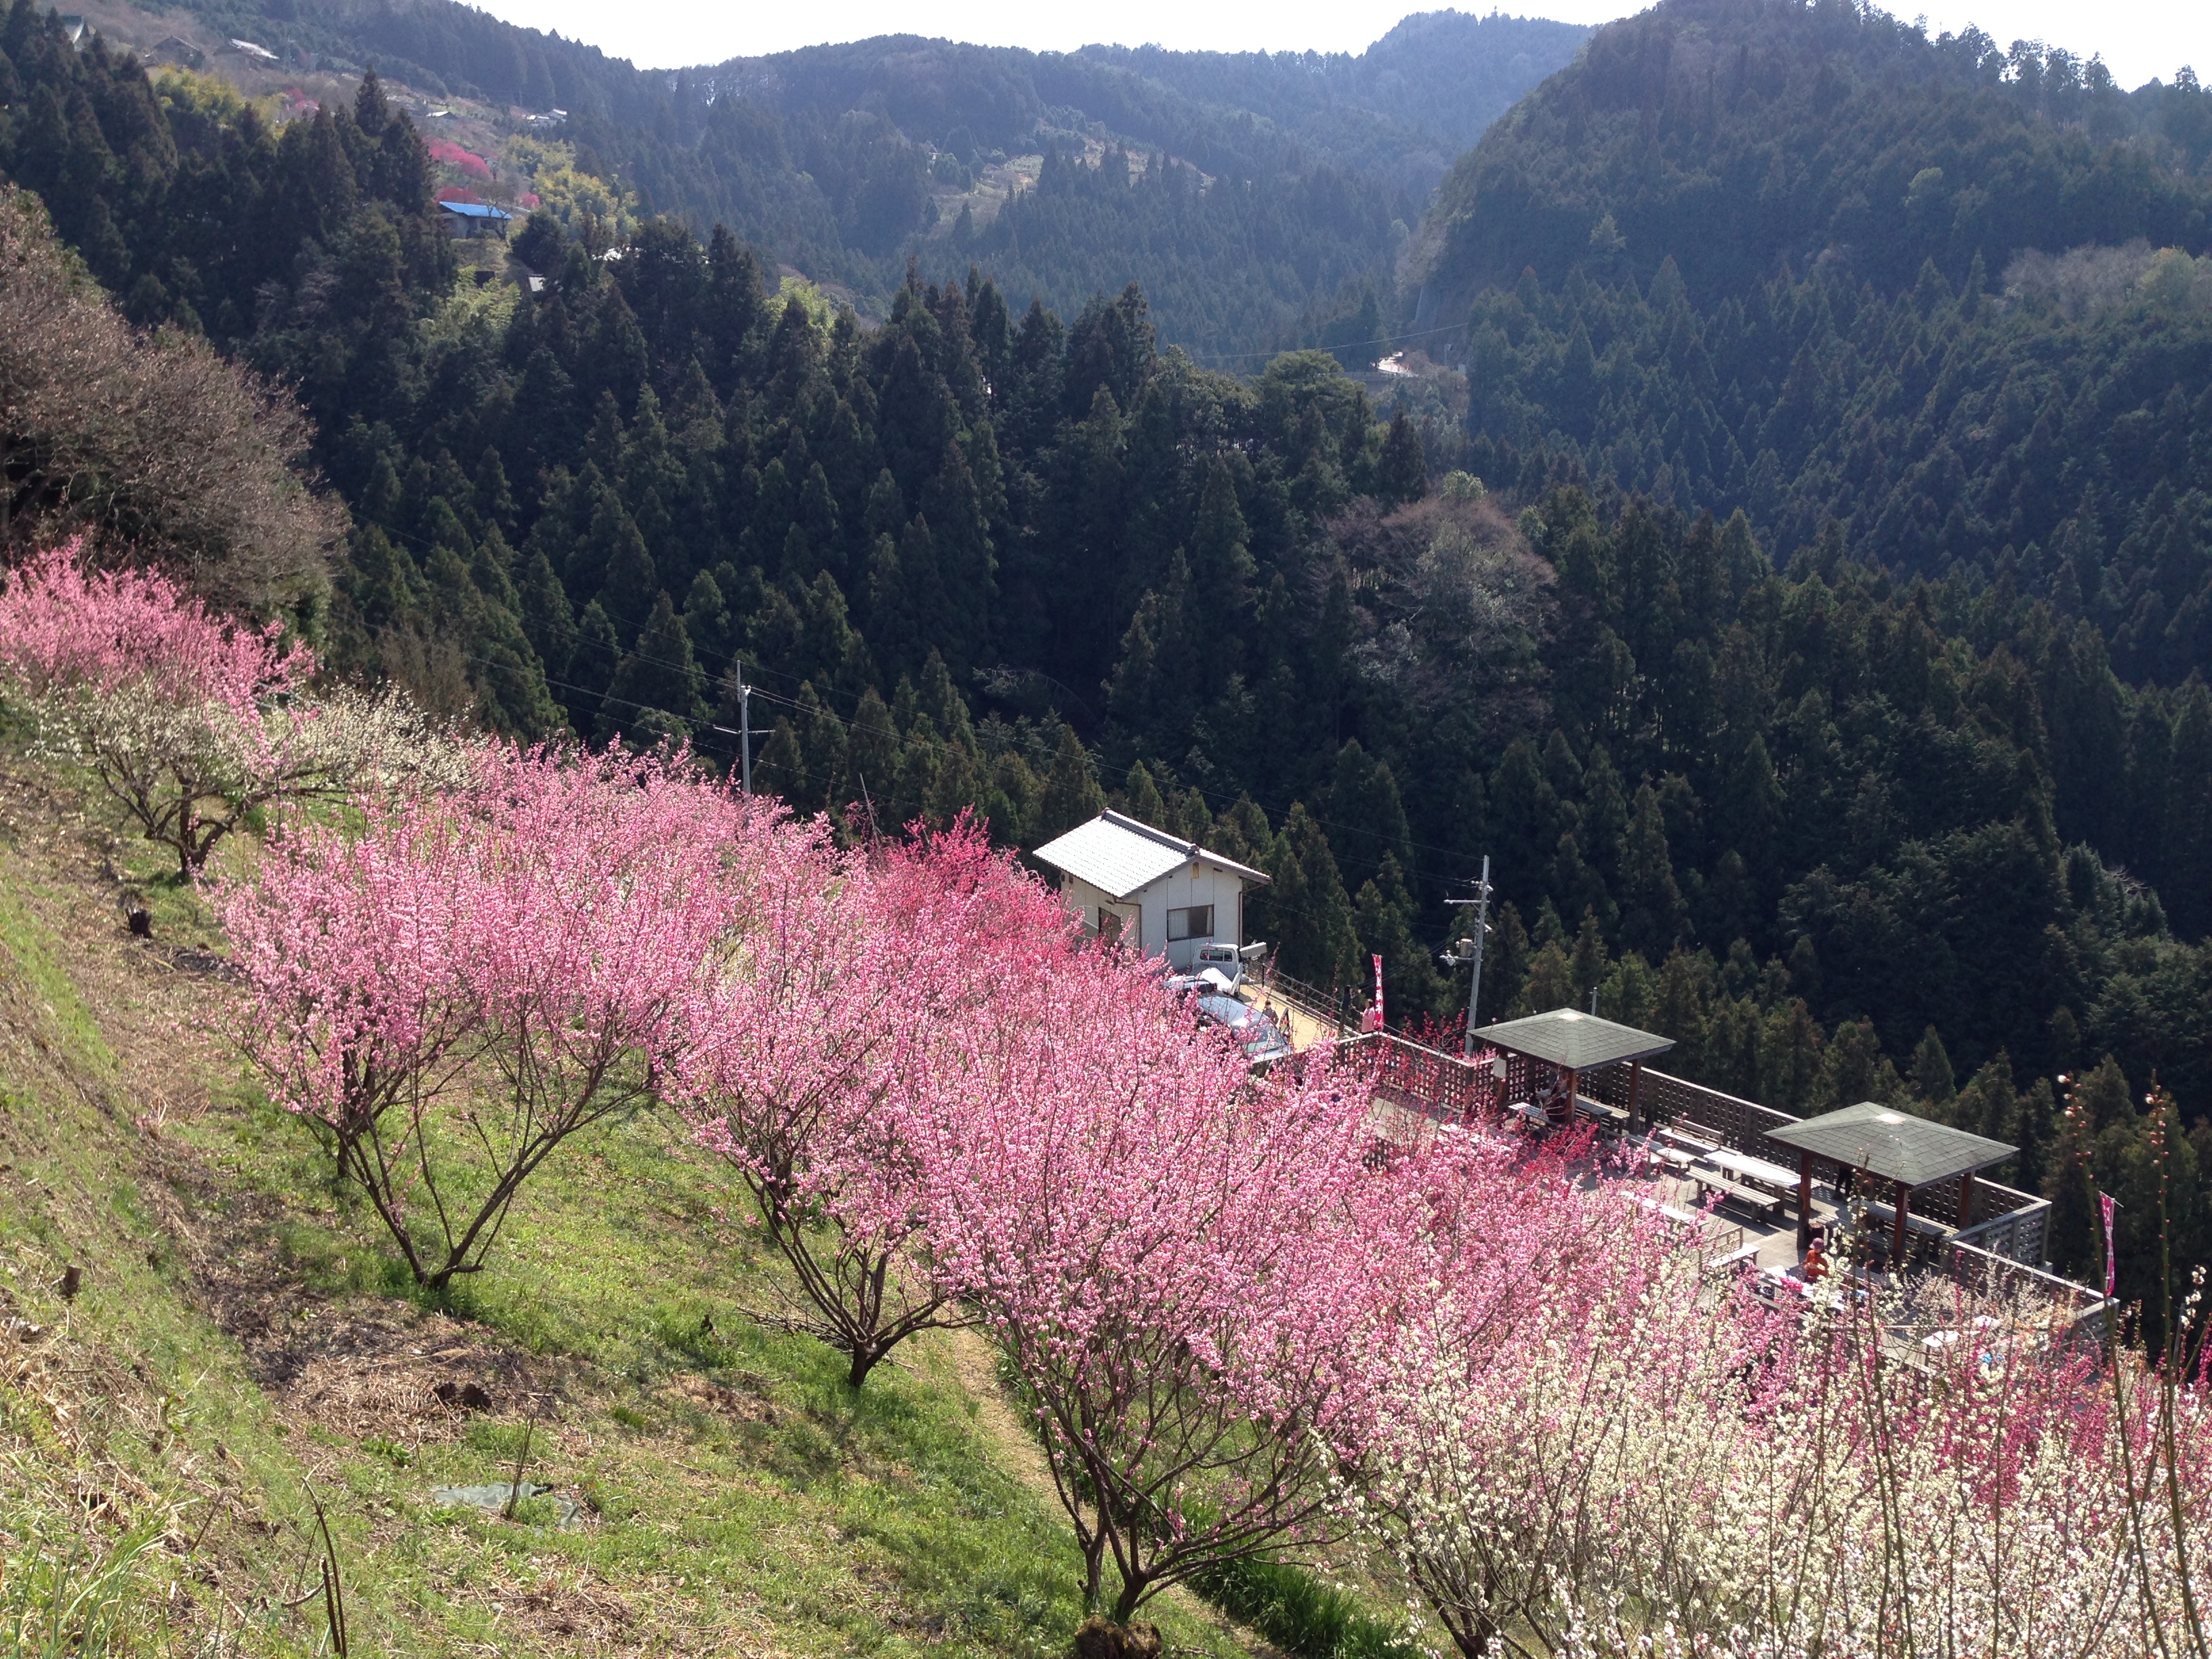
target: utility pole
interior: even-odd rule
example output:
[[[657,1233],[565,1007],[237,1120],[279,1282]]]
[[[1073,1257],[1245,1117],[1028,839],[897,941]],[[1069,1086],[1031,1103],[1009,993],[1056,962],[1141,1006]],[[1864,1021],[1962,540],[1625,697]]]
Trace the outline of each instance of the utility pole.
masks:
[[[707,728],[720,734],[739,736],[741,740],[741,785],[743,792],[749,796],[752,792],[750,715],[750,696],[752,690],[744,680],[742,665],[740,661],[732,665],[734,686],[740,705],[741,727],[735,730],[714,725]]]
[[[1447,903],[1455,906],[1474,905],[1476,910],[1472,936],[1460,940],[1457,951],[1446,951],[1438,958],[1448,966],[1471,964],[1472,972],[1462,1053],[1464,1057],[1471,1057],[1475,1049],[1475,1035],[1484,947],[1490,925],[1487,921],[1487,907],[1493,891],[1490,878],[1490,859],[1486,854],[1474,898],[1446,900]]]
[[[735,665],[741,718],[741,757],[743,793],[749,796],[752,792],[752,772],[750,748],[750,689],[744,680],[741,658]]]

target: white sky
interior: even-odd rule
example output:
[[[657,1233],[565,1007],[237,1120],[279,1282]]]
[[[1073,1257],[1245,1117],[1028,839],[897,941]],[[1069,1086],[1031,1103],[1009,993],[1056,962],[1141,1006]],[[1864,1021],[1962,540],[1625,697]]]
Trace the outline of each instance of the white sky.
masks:
[[[892,32],[942,35],[981,44],[1062,51],[1097,40],[1107,32],[1128,43],[1153,42],[1179,49],[1360,51],[1409,10],[1433,9],[1438,0],[1203,0],[1164,9],[1039,8],[1030,0],[846,0],[831,10],[805,5],[736,5],[697,0],[476,0],[500,18],[580,40],[646,67],[678,67]],[[1975,23],[2002,43],[2039,38],[2087,58],[2100,53],[2122,84],[2131,88],[2188,63],[2212,80],[2212,4],[2204,0],[2108,0],[2090,7],[2066,0],[1934,0],[1925,13],[1932,33]],[[1594,24],[1623,14],[1620,0],[1540,0],[1525,9],[1535,15]],[[1894,0],[1899,15],[1918,15],[1919,0]],[[1461,0],[1464,9],[1487,9],[1487,0]]]

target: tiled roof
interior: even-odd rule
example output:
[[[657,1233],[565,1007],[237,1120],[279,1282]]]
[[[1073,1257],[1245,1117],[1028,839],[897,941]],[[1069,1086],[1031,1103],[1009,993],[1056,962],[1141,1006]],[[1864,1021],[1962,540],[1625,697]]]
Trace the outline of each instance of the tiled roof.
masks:
[[[1767,1130],[1768,1139],[1911,1188],[1923,1186],[2005,1160],[2018,1148],[1869,1100],[1800,1122]]]
[[[1109,811],[1036,848],[1034,856],[1121,900],[1167,874],[1186,861],[1207,863],[1250,882],[1265,884],[1270,877],[1195,843],[1115,811]]]
[[[1674,1041],[1567,1007],[1479,1029],[1474,1034],[1475,1041],[1577,1072],[1629,1060],[1647,1059],[1673,1048]]]

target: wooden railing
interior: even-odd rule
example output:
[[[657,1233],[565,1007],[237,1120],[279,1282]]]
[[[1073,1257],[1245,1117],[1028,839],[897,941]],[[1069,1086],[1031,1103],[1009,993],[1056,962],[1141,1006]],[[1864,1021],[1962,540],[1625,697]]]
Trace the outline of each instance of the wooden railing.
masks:
[[[1703,1131],[1706,1137],[1747,1154],[1791,1168],[1798,1167],[1799,1150],[1772,1140],[1770,1131],[1802,1121],[1790,1114],[1664,1073],[1645,1067],[1638,1088],[1638,1114],[1644,1121]],[[2033,1267],[2042,1263],[2048,1243],[2049,1200],[1990,1181],[1977,1179],[1972,1186],[1970,1225],[1957,1234],[1957,1243]],[[1946,1227],[1956,1227],[1960,1217],[1961,1180],[1956,1176],[1914,1191],[1912,1212]],[[1583,1079],[1583,1092],[1617,1106],[1626,1108],[1631,1079],[1626,1067],[1614,1066]],[[1815,1179],[1832,1185],[1845,1173],[1845,1165],[1814,1155],[1811,1160]]]
[[[2113,1304],[2097,1291],[2022,1261],[1954,1239],[1948,1246],[1943,1263],[1948,1276],[1970,1292],[2010,1303],[2030,1303],[2047,1306],[2051,1311],[2051,1338],[2055,1346],[2081,1340],[2102,1341]]]
[[[1455,1120],[1498,1103],[1498,1085],[1489,1068],[1413,1042],[1392,1031],[1362,1033],[1342,1041],[1336,1048],[1340,1056],[1372,1066],[1373,1096],[1401,1109],[1440,1120]]]

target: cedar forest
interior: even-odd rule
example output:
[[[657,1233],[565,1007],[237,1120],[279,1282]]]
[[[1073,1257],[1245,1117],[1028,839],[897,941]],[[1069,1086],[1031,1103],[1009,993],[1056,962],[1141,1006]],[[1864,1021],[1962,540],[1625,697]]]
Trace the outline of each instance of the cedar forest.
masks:
[[[2020,1146],[2000,1179],[2053,1194],[2057,1265],[2090,1270],[2094,1187],[2121,1196],[2124,1294],[2150,1282],[2152,1079],[2172,1101],[2180,1254],[2212,1257],[2212,103],[2187,73],[2130,94],[2066,54],[1923,34],[1842,1],[1677,0],[1601,31],[1448,171],[1423,172],[1366,129],[1235,154],[1224,125],[1199,167],[1147,142],[1137,84],[1103,165],[1048,145],[1041,181],[992,227],[920,240],[908,204],[872,232],[858,173],[843,231],[805,229],[793,155],[850,131],[675,89],[601,102],[586,159],[642,193],[647,210],[619,258],[541,213],[516,243],[544,288],[458,283],[421,137],[368,72],[356,101],[274,127],[209,79],[161,76],[18,0],[0,24],[0,165],[133,324],[198,338],[294,391],[313,425],[309,459],[344,511],[332,576],[272,595],[340,676],[397,678],[428,706],[520,738],[681,737],[727,766],[744,666],[761,786],[846,825],[982,817],[1000,843],[1030,848],[1112,802],[1272,872],[1248,926],[1310,984],[1357,987],[1380,952],[1394,1024],[1449,1024],[1467,991],[1435,963],[1486,854],[1505,901],[1484,977],[1485,1018],[1572,1002],[1677,1037],[1671,1068],[1794,1112],[1883,1097]],[[1414,332],[1468,367],[1467,410],[1385,408],[1343,371]],[[45,473],[39,434],[5,434],[10,534],[57,502],[97,523],[104,497]],[[898,119],[979,147],[1012,118],[982,72]],[[1263,294],[1206,286],[1266,224],[1300,275]],[[419,72],[464,84],[428,7],[370,20],[366,60],[411,17]],[[776,274],[793,256],[881,302],[872,321]],[[1115,240],[1146,241],[1150,286],[1106,275]],[[544,42],[453,7],[447,30]],[[1089,75],[1204,71],[1096,57]],[[911,163],[881,108],[867,144]]]

